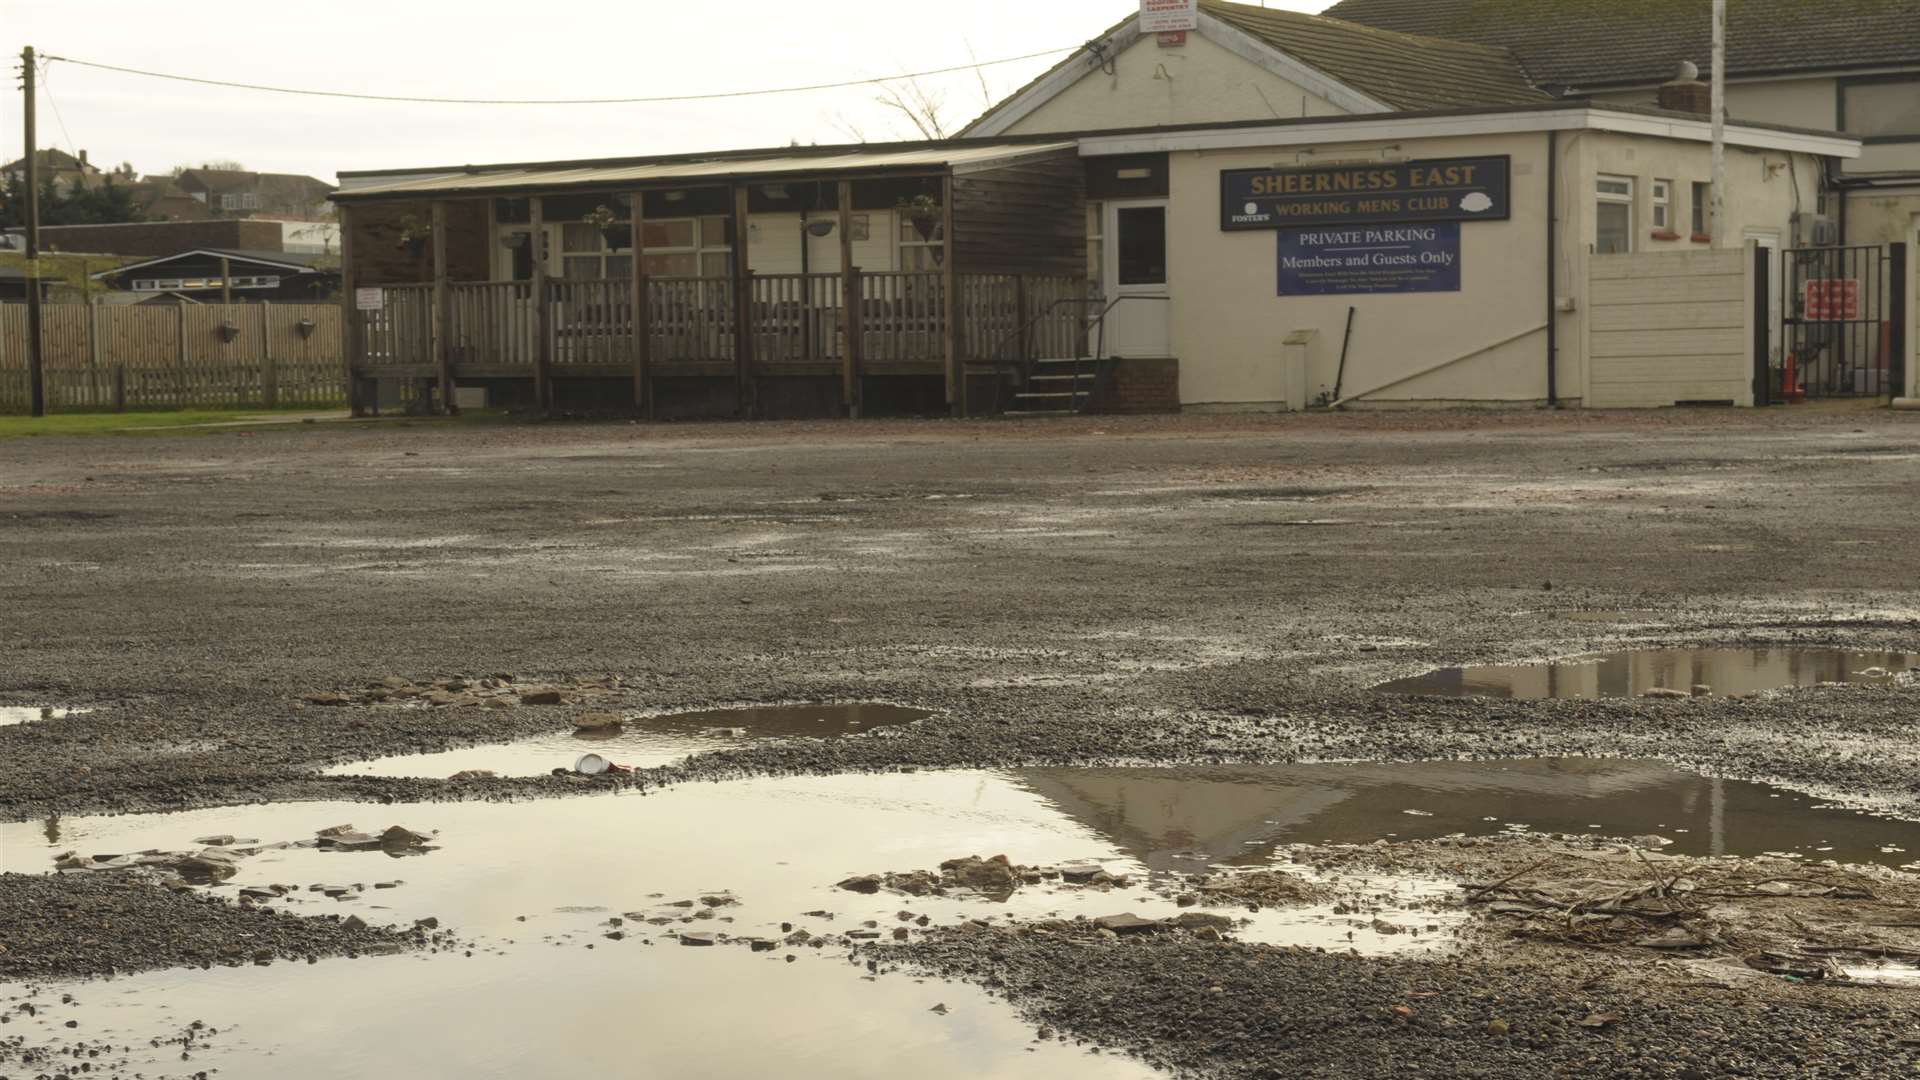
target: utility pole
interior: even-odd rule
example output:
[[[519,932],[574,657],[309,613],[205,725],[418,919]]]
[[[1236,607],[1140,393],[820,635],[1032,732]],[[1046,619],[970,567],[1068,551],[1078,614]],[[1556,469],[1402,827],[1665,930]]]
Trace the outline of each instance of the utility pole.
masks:
[[[1714,247],[1724,247],[1725,173],[1725,40],[1726,0],[1712,0],[1712,40],[1710,104],[1711,112],[1711,165],[1710,218],[1709,229]]]
[[[25,270],[27,281],[28,333],[27,351],[29,375],[30,412],[33,417],[45,416],[45,403],[42,364],[42,336],[41,285],[39,261],[39,183],[36,142],[35,51],[30,45],[22,51],[22,82],[24,97],[24,128],[26,192]]]

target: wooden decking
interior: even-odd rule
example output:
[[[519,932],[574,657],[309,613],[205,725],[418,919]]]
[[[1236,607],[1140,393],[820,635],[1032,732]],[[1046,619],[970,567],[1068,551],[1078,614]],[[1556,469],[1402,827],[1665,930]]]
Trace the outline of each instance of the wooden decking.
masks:
[[[864,376],[950,374],[954,364],[1021,368],[1031,357],[1080,355],[1083,279],[1037,275],[952,275],[956,296],[945,296],[949,275],[937,272],[754,274],[741,281],[724,277],[649,277],[638,283],[627,279],[452,283],[384,286],[379,310],[357,311],[355,378],[530,379],[632,377],[642,381],[679,377],[840,376],[850,382]],[[948,309],[955,323],[951,356],[947,342]],[[435,302],[442,305],[436,338]],[[850,287],[858,301],[845,302]]]

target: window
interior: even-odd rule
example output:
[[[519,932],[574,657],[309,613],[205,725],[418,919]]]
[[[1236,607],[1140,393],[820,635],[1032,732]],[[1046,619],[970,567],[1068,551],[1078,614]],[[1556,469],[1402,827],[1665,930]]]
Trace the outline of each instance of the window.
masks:
[[[1121,207],[1116,214],[1118,285],[1156,285],[1166,283],[1166,238],[1164,206]]]
[[[260,205],[258,193],[248,192],[242,194],[240,198],[240,204],[242,209],[258,209]]]
[[[1596,179],[1596,227],[1594,253],[1599,254],[1623,254],[1632,252],[1634,182],[1632,178],[1602,175]]]
[[[238,205],[238,196],[232,193],[220,194],[219,203],[221,209],[235,209]]]
[[[1920,79],[1905,77],[1894,79],[1874,79],[1842,83],[1840,88],[1843,132],[1864,138],[1897,141],[1920,141]]]
[[[1097,201],[1087,203],[1087,276],[1090,295],[1103,296],[1104,240],[1104,204]]]
[[[1672,230],[1671,200],[1672,181],[1667,179],[1655,179],[1652,183],[1652,228],[1658,231],[1665,232]]]
[[[922,232],[922,226],[903,215],[896,220],[899,249],[898,267],[902,270],[937,270],[944,258],[944,223],[936,219],[925,223],[926,232]]]
[[[649,276],[672,277],[727,277],[731,274],[732,222],[728,215],[715,215],[698,218],[649,219],[642,222],[641,237],[644,246],[643,269]]]
[[[1694,239],[1707,239],[1712,235],[1711,208],[1711,183],[1694,182],[1691,186],[1691,228]]]

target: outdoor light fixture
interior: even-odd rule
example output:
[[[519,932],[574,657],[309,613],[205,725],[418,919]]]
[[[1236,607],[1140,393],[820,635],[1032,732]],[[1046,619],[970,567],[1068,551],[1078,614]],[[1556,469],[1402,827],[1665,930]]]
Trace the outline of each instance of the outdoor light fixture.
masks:
[[[681,202],[685,200],[687,196],[687,192],[683,190],[671,190],[663,193],[663,199],[667,202]]]
[[[761,190],[768,199],[783,200],[787,199],[789,194],[788,187],[784,184],[769,184],[763,186]]]

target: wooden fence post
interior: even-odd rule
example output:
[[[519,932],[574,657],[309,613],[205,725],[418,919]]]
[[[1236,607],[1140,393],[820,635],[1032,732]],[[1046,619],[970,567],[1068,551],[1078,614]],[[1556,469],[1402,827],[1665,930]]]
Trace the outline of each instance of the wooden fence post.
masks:
[[[534,369],[536,407],[543,412],[551,412],[553,399],[550,368],[552,349],[551,315],[544,245],[544,210],[542,197],[535,195],[529,197],[533,270],[531,286],[535,318]]]
[[[957,305],[954,239],[953,178],[950,172],[941,177],[942,229],[941,253],[943,337],[947,398],[951,410],[957,415],[966,415],[964,380],[959,363],[956,318]]]
[[[653,394],[651,382],[651,330],[649,314],[649,290],[644,265],[645,242],[644,237],[644,192],[636,190],[630,194],[632,234],[630,247],[632,263],[632,290],[634,348],[633,359],[633,389],[636,412],[649,421],[654,417]]]
[[[737,410],[742,417],[752,417],[754,409],[752,381],[753,347],[752,335],[753,309],[751,271],[748,262],[749,187],[736,184],[732,186],[734,230],[733,253],[734,257],[735,347]]]
[[[278,408],[277,363],[272,348],[272,328],[271,303],[264,300],[258,304],[260,312],[261,353],[262,361],[262,392],[263,406],[268,409]]]
[[[113,411],[118,412],[124,412],[126,408],[126,364],[122,362],[116,364],[113,369]]]
[[[859,303],[859,270],[853,264],[852,212],[852,181],[840,180],[837,187],[838,237],[841,274],[842,328],[843,339],[841,353],[843,406],[849,419],[858,417],[857,314]]]
[[[356,369],[361,353],[361,327],[357,318],[356,286],[357,280],[353,249],[352,208],[342,203],[336,209],[341,240],[342,291],[340,340],[347,393],[351,415],[358,417],[366,415],[367,403],[363,401]]]
[[[443,200],[435,200],[430,207],[433,281],[430,331],[432,352],[437,369],[442,410],[446,415],[457,415],[459,410],[456,402],[449,333],[451,328],[450,291],[448,283],[447,232],[447,203]]]

